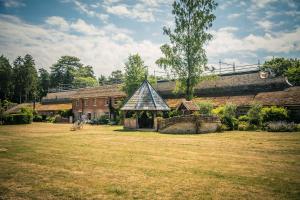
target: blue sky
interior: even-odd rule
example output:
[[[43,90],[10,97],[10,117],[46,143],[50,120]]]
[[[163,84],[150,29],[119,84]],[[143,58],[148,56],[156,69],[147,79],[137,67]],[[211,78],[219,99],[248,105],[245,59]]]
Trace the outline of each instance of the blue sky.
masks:
[[[112,70],[123,69],[125,61],[129,54],[139,53],[150,68],[150,73],[157,68],[154,61],[162,55],[158,47],[168,42],[168,38],[163,35],[162,26],[173,27],[173,18],[171,12],[173,0],[87,0],[83,1],[77,0],[50,0],[46,1],[36,0],[0,0],[0,54],[7,56],[12,62],[18,55],[23,56],[29,52],[35,59],[38,67],[43,67],[47,69],[62,55],[73,55],[79,57],[84,64],[93,65],[97,77],[101,74],[108,75]],[[231,0],[223,1],[219,0],[215,13],[216,19],[211,30],[214,38],[206,47],[209,64],[214,65],[220,60],[238,65],[255,63],[259,60],[262,62],[275,56],[299,58],[300,52],[300,0]]]

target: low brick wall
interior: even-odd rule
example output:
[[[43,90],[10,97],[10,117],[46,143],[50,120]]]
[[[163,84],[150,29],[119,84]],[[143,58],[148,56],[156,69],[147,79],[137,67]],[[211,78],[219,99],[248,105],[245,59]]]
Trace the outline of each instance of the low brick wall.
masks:
[[[219,128],[221,124],[221,123],[218,117],[214,116],[200,116],[188,115],[186,116],[180,116],[166,119],[162,119],[158,120],[158,131],[162,133],[186,134],[208,133],[212,132],[216,132]]]

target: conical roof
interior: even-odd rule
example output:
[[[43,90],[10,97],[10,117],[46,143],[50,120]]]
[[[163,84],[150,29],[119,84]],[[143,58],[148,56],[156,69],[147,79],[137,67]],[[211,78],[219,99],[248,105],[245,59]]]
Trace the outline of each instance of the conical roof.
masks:
[[[126,110],[130,111],[137,110],[161,111],[167,111],[171,109],[168,106],[165,102],[155,90],[147,80],[145,80],[141,85],[127,101],[123,107],[122,106],[121,110]]]

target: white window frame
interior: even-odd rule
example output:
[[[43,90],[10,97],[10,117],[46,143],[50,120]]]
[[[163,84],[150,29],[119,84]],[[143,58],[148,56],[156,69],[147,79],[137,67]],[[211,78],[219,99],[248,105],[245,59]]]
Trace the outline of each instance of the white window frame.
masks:
[[[105,99],[105,106],[108,106],[109,104],[109,99]]]
[[[88,99],[84,99],[84,106],[87,107],[89,102],[88,103]]]
[[[76,107],[80,106],[79,105],[79,100],[76,100]]]
[[[94,102],[93,106],[96,106],[97,104],[97,98],[94,98]]]

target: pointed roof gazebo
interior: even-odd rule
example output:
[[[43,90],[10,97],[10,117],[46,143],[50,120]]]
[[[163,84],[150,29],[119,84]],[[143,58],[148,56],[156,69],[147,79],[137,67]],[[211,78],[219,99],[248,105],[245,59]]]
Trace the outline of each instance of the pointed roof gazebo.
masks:
[[[170,109],[169,107],[160,95],[156,91],[146,79],[140,86],[126,102],[121,109],[125,113],[124,128],[134,128],[132,129],[140,128],[146,128],[155,129],[157,124],[156,119],[156,111],[169,111]],[[135,117],[125,115],[129,112],[135,112]]]

